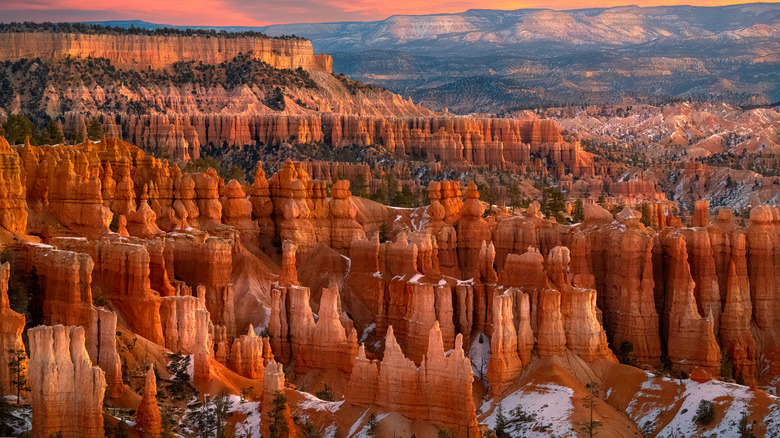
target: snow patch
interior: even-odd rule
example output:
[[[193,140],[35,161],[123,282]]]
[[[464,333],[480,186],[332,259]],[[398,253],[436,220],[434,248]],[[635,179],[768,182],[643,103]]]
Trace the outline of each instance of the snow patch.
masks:
[[[546,438],[551,436],[566,437],[574,437],[571,421],[571,416],[574,409],[571,399],[574,393],[573,389],[549,383],[543,384],[529,384],[506,397],[500,402],[504,415],[509,421],[509,426],[507,432],[509,436]],[[483,420],[491,429],[495,428],[498,406],[493,406],[493,412]],[[517,408],[530,417],[525,420],[517,420],[512,411]],[[490,404],[494,401],[488,400],[481,406],[484,413],[487,409],[486,404]]]
[[[484,378],[488,367],[491,351],[490,339],[482,333],[478,333],[473,342],[469,350],[468,356],[471,361],[473,371],[475,378]]]

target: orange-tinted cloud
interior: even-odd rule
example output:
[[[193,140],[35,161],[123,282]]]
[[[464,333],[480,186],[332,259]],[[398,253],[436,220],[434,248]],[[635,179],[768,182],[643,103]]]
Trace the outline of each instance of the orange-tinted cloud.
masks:
[[[380,20],[396,14],[416,15],[460,12],[469,9],[509,9],[532,8],[570,9],[617,6],[629,3],[644,6],[679,4],[679,0],[622,1],[618,0],[526,0],[522,1],[502,0],[319,0],[113,0],[109,2],[90,0],[1,0],[0,5],[0,21],[74,21],[137,20],[176,25],[223,26],[259,26],[276,23]],[[713,6],[738,3],[730,0],[689,0],[684,3],[696,6]]]

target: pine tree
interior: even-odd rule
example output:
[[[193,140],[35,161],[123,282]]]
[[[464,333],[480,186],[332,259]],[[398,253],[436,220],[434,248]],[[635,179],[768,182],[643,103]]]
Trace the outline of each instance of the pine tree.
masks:
[[[97,141],[101,139],[103,135],[103,128],[102,124],[99,119],[92,119],[92,120],[87,128],[87,135],[89,139],[93,141]]]
[[[222,438],[226,437],[226,432],[225,425],[227,416],[233,405],[233,401],[222,391],[220,395],[211,400],[214,406],[214,411],[216,423],[217,438]]]
[[[495,427],[496,436],[499,438],[504,438],[509,436],[506,431],[507,423],[508,423],[505,414],[504,414],[502,405],[499,403],[497,410],[496,416]]]
[[[755,434],[753,432],[753,425],[748,423],[748,416],[745,412],[742,417],[739,423],[738,428],[738,433],[740,438],[755,438]]]
[[[289,431],[289,427],[285,419],[285,412],[287,408],[287,400],[285,395],[281,391],[277,390],[274,394],[274,398],[272,402],[272,406],[268,416],[271,423],[269,427],[270,438],[281,438],[287,436]]]
[[[598,384],[595,382],[589,382],[586,386],[591,393],[583,399],[583,407],[589,409],[590,417],[589,421],[581,421],[577,423],[579,431],[591,438],[598,434],[598,430],[603,426],[601,422],[593,419],[593,412],[596,405],[598,390]]]
[[[23,143],[26,137],[30,137],[31,144],[36,145],[37,130],[34,124],[26,117],[22,115],[12,114],[8,118],[3,126],[4,134],[8,142],[13,145]]]
[[[17,391],[17,405],[20,404],[21,393],[25,391],[30,391],[29,382],[27,376],[27,357],[24,348],[20,348],[10,349],[9,352],[11,359],[8,364],[9,370],[9,374],[11,377],[11,385],[16,387]]]
[[[59,127],[51,117],[44,128],[40,133],[38,140],[38,144],[51,145],[59,144],[63,142],[63,136],[61,131]]]

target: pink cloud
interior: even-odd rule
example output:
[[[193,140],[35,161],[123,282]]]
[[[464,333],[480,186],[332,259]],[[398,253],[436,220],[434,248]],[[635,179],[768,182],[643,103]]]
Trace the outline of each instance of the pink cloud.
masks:
[[[524,1],[502,0],[428,0],[424,2],[417,0],[180,0],[113,0],[110,4],[93,0],[8,0],[0,2],[1,21],[89,21],[112,20],[141,20],[158,23],[178,25],[223,26],[258,26],[277,23],[378,20],[397,14],[412,15],[459,12],[474,8],[493,9],[546,8],[567,9],[616,6],[631,3],[644,6],[678,4],[680,0],[629,1],[625,0],[528,0]],[[736,3],[732,0],[689,0],[685,3],[692,5],[709,6]]]

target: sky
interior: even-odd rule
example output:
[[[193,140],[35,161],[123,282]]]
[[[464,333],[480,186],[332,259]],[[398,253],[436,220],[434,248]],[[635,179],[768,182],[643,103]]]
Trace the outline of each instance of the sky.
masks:
[[[571,9],[637,4],[643,6],[680,4],[680,1],[652,0],[584,0],[580,1],[564,0],[526,0],[522,1],[498,0],[266,0],[0,0],[0,22],[23,21],[82,21],[141,20],[161,24],[211,26],[262,26],[271,24],[290,23],[381,20],[397,14],[416,15],[462,12],[468,9],[511,9],[534,8]],[[713,6],[746,2],[723,0],[689,0],[681,3],[699,6]]]

